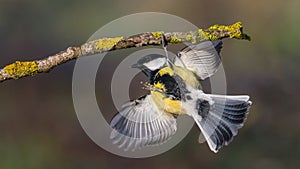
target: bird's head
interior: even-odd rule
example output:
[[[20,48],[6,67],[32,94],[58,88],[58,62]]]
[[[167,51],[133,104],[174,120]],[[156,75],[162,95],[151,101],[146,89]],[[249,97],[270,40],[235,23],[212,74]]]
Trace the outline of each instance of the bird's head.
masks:
[[[145,75],[149,77],[153,74],[157,72],[159,70],[167,66],[167,60],[165,56],[157,54],[151,54],[147,55],[138,60],[137,63],[134,64],[130,67],[134,68],[137,68],[141,70]]]

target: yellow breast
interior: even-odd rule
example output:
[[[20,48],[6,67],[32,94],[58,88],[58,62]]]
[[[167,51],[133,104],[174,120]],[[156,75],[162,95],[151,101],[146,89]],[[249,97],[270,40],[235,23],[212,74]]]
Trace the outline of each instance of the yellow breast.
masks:
[[[171,98],[165,96],[163,93],[166,92],[165,86],[164,84],[160,82],[155,82],[157,83],[154,83],[155,88],[159,90],[160,91],[152,90],[151,91],[152,99],[153,103],[158,109],[158,110],[162,111],[166,113],[170,113],[179,115],[180,114],[185,114],[185,112],[183,109],[181,104],[182,104],[180,100],[176,100],[170,99]],[[185,84],[194,88],[200,88],[200,83],[194,73],[187,69],[173,65],[173,69],[169,67],[166,67],[160,70],[156,75],[156,77],[158,76],[162,76],[166,74],[170,75],[171,77],[176,75],[177,76],[181,77]]]
[[[153,91],[151,91],[152,99],[153,102],[159,110],[167,113],[178,114],[183,114],[183,110],[181,106],[181,101],[177,100],[173,100],[169,98],[164,96],[161,92]]]

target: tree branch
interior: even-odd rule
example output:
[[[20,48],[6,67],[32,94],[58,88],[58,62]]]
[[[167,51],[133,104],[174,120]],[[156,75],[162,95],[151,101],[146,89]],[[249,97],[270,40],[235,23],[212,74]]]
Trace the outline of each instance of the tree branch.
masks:
[[[2,82],[11,79],[18,79],[27,76],[32,76],[38,73],[48,72],[55,67],[68,61],[81,57],[115,50],[120,49],[124,49],[133,47],[137,47],[153,45],[161,45],[161,35],[164,34],[168,42],[172,44],[187,42],[195,44],[205,40],[216,40],[220,39],[227,38],[243,39],[250,40],[250,37],[246,34],[243,33],[243,29],[241,21],[229,26],[219,25],[214,25],[206,29],[200,29],[195,31],[185,32],[170,32],[166,33],[162,32],[148,32],[135,35],[131,36],[127,38],[123,37],[108,38],[104,38],[96,40],[91,41],[79,46],[70,47],[63,51],[52,56],[49,56],[45,59],[26,62],[17,61],[4,67],[5,68],[0,69],[0,82]]]

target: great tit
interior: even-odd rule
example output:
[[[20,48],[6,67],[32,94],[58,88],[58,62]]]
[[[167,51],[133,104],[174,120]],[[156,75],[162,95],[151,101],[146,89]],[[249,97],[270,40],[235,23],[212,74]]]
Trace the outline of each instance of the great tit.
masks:
[[[110,125],[114,129],[111,135],[114,143],[127,150],[162,144],[175,134],[177,128],[176,123],[176,119],[178,115],[187,114],[193,118],[203,134],[208,143],[209,147],[213,152],[217,152],[223,146],[231,142],[233,138],[237,133],[238,129],[242,127],[247,117],[251,104],[249,100],[249,96],[226,96],[209,94],[205,94],[201,89],[199,79],[204,79],[213,75],[216,71],[220,63],[219,53],[223,42],[219,41],[213,44],[209,41],[207,41],[185,49],[180,52],[177,58],[172,62],[164,56],[156,55],[149,55],[142,58],[132,66],[139,68],[149,77],[150,83],[148,87],[150,94],[143,96],[124,105],[122,110],[117,114],[113,118]]]

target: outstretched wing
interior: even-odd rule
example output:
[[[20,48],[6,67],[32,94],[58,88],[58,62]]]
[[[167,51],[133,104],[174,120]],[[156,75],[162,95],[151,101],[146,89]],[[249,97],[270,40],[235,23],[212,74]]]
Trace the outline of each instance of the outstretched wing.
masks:
[[[223,41],[220,40],[216,41],[205,41],[200,43],[196,45],[191,45],[185,48],[180,52],[177,55],[177,57],[175,57],[174,63],[177,67],[178,66],[184,67],[192,71],[199,76],[199,78],[203,80],[213,75],[217,70],[221,62],[220,56],[219,56],[222,46],[222,42]]]
[[[146,96],[130,102],[124,106],[122,111],[116,114],[113,118],[110,124],[113,129],[110,137],[113,141],[114,144],[118,144],[120,148],[124,148],[126,150],[134,150],[137,148],[153,145],[157,145],[162,143],[168,140],[171,136],[175,134],[177,128],[176,125],[176,121],[175,117],[170,114],[158,111],[152,100],[151,95],[146,95]]]

